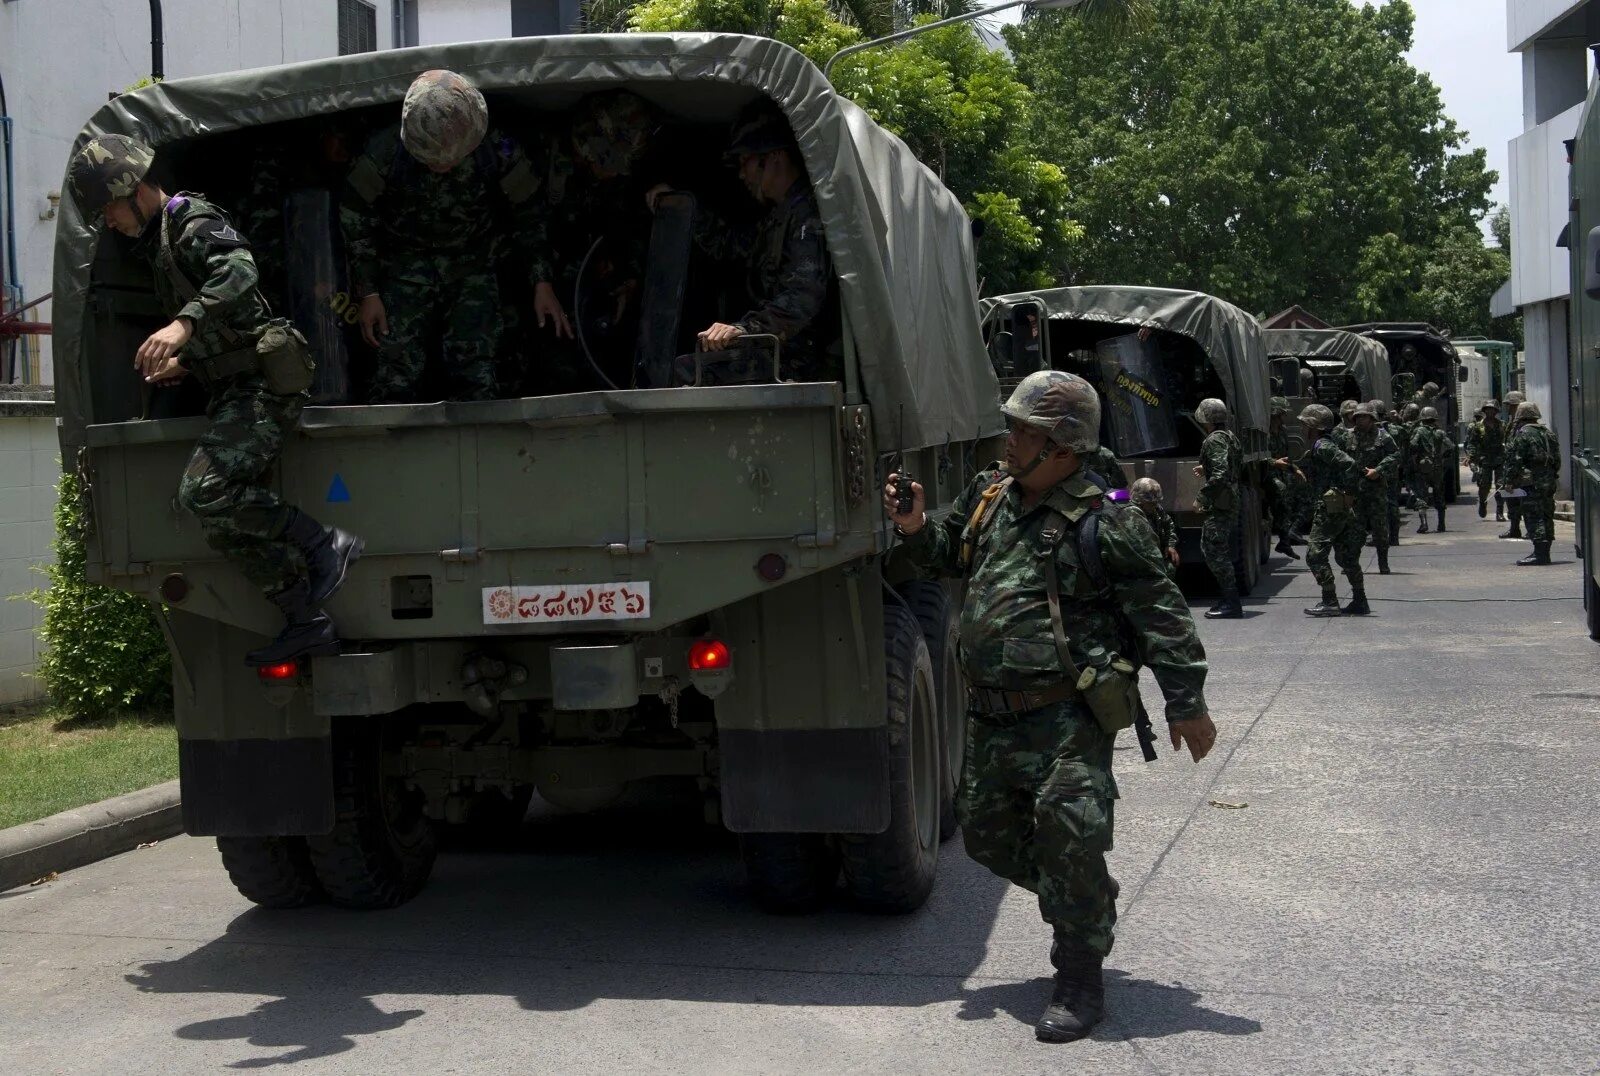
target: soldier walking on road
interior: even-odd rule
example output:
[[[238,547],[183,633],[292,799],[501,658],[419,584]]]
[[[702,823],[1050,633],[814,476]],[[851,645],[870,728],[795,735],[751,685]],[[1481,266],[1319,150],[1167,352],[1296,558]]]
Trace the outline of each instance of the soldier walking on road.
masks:
[[[1195,501],[1203,516],[1201,538],[1202,553],[1208,568],[1217,580],[1221,593],[1220,601],[1205,613],[1206,618],[1243,618],[1234,562],[1234,546],[1240,523],[1241,481],[1243,474],[1243,448],[1236,435],[1226,428],[1230,417],[1225,403],[1219,399],[1209,398],[1202,401],[1195,411],[1196,420],[1208,434],[1199,449],[1200,462],[1194,469],[1195,476],[1203,480]]]
[[[1388,555],[1390,534],[1389,501],[1389,485],[1394,479],[1399,463],[1399,450],[1389,434],[1378,428],[1378,407],[1370,402],[1359,406],[1350,414],[1351,428],[1342,439],[1342,447],[1357,463],[1360,473],[1354,510],[1363,529],[1369,534],[1376,549],[1380,574],[1390,574]]]
[[[1422,502],[1418,509],[1419,519],[1418,534],[1428,534],[1427,510],[1431,506],[1436,512],[1438,532],[1445,532],[1447,468],[1457,466],[1456,446],[1447,434],[1438,428],[1438,411],[1432,407],[1422,408],[1420,426],[1413,436],[1412,449],[1415,462],[1417,493]]]
[[[1168,562],[1168,575],[1174,577],[1181,562],[1178,546],[1178,531],[1175,523],[1163,506],[1163,489],[1154,478],[1145,477],[1136,480],[1130,488],[1130,501],[1146,516],[1156,537],[1158,546],[1163,552]]]
[[[337,630],[321,606],[344,584],[349,568],[364,548],[362,539],[321,523],[278,497],[267,477],[280,456],[286,431],[297,421],[311,383],[313,363],[303,337],[283,319],[272,319],[257,289],[258,273],[247,243],[220,208],[189,191],[171,196],[146,178],[154,153],[141,142],[116,134],[91,140],[72,160],[68,181],[84,215],[138,241],[133,251],[151,266],[161,310],[172,320],[141,343],[133,362],[148,384],[169,382],[193,373],[209,393],[208,427],[193,452],[179,484],[177,503],[197,518],[208,545],[232,563],[285,614],[285,626],[271,643],[246,655],[249,664],[270,665],[337,649]]]
[[[1337,421],[1329,408],[1318,403],[1305,406],[1299,417],[1310,447],[1301,462],[1314,503],[1311,533],[1308,537],[1306,562],[1322,591],[1321,601],[1304,612],[1315,617],[1337,617],[1341,615],[1365,615],[1371,612],[1365,594],[1361,558],[1365,535],[1363,524],[1353,510],[1361,471],[1356,462],[1332,435]],[[1329,563],[1330,551],[1352,586],[1352,602],[1342,610],[1339,606],[1334,574]]]
[[[1488,497],[1492,491],[1495,498],[1495,520],[1504,521],[1504,503],[1497,486],[1504,465],[1505,431],[1500,421],[1498,401],[1490,400],[1480,408],[1480,418],[1471,425],[1466,436],[1466,448],[1467,460],[1478,489],[1478,513],[1480,518],[1486,518]]]
[[[1417,507],[1416,488],[1417,484],[1415,455],[1411,446],[1416,431],[1420,424],[1421,409],[1418,405],[1411,403],[1402,408],[1400,421],[1391,432],[1401,452],[1401,477],[1405,490],[1402,502],[1408,509]]]
[[[1003,408],[1009,427],[1005,462],[987,469],[958,497],[950,515],[929,526],[922,486],[912,483],[913,510],[898,513],[894,478],[884,490],[884,506],[917,562],[935,573],[968,580],[958,646],[971,690],[969,737],[958,808],[968,854],[993,872],[1037,894],[1042,915],[1054,931],[1055,992],[1035,1031],[1042,1042],[1082,1039],[1104,1016],[1103,960],[1112,948],[1118,886],[1107,870],[1117,790],[1112,771],[1114,737],[1143,711],[1135,697],[1138,665],[1149,665],[1164,694],[1171,743],[1186,745],[1196,763],[1212,749],[1216,735],[1203,694],[1207,663],[1192,620],[1144,514],[1106,501],[1104,488],[1084,478],[1081,459],[1098,443],[1100,399],[1086,380],[1065,372],[1046,369],[1025,377]],[[1081,560],[1088,550],[1099,563],[1094,569]]]
[[[1519,539],[1523,537],[1521,521],[1523,506],[1522,499],[1504,498],[1508,529],[1497,537],[1504,539]],[[1525,400],[1524,394],[1516,389],[1506,393],[1504,404],[1505,412],[1501,425],[1508,430],[1513,428],[1516,411]],[[1509,431],[1506,436],[1506,452],[1509,453],[1510,441],[1513,434]],[[1502,473],[1501,488],[1507,488]]]
[[[1505,471],[1507,486],[1525,493],[1521,500],[1521,513],[1529,538],[1533,544],[1533,553],[1515,562],[1521,566],[1549,565],[1554,523],[1554,494],[1559,481],[1560,445],[1555,435],[1542,425],[1540,408],[1534,403],[1525,402],[1518,405],[1515,415],[1513,434],[1508,446]]]
[[[1269,486],[1271,499],[1270,508],[1278,540],[1274,550],[1292,560],[1300,560],[1293,548],[1294,542],[1302,542],[1303,538],[1293,533],[1293,523],[1299,517],[1303,500],[1304,476],[1291,460],[1291,447],[1285,424],[1289,409],[1288,401],[1283,396],[1272,396],[1269,425],[1268,446],[1271,470]]]

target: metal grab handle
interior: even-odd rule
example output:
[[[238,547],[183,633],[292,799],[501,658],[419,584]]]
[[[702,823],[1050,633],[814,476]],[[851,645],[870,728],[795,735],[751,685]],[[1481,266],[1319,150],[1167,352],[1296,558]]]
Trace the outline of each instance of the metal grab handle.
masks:
[[[745,356],[734,354],[698,351],[695,355],[695,375],[692,387],[701,387],[705,365],[739,361]],[[781,382],[781,340],[776,334],[747,334],[737,338],[742,342],[770,342],[773,349],[773,382]]]

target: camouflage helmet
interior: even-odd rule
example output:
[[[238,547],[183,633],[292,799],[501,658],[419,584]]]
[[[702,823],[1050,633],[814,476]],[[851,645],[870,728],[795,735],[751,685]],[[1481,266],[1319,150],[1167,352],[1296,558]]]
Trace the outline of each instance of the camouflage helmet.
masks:
[[[1369,418],[1376,422],[1382,417],[1381,406],[1375,401],[1368,401],[1359,404],[1351,410],[1350,415],[1351,420],[1362,417]]]
[[[571,138],[574,152],[603,176],[616,176],[628,174],[640,161],[658,127],[658,120],[652,106],[637,95],[625,90],[617,90],[589,96],[581,102],[572,123]]]
[[[86,216],[99,215],[110,202],[132,196],[150,169],[154,156],[153,151],[143,143],[123,135],[109,134],[91,139],[74,157],[69,168],[68,182],[74,198]]]
[[[1314,403],[1306,406],[1299,414],[1298,421],[1303,425],[1313,429],[1325,431],[1331,429],[1337,424],[1333,412],[1323,404]]]
[[[1432,381],[1428,381],[1423,385],[1419,391],[1426,397],[1433,397],[1439,395],[1441,389],[1438,384]]]
[[[1439,417],[1436,409],[1430,406],[1422,408],[1420,414],[1420,420],[1424,423],[1436,423]]]
[[[1270,401],[1271,405],[1270,413],[1275,416],[1280,415],[1287,415],[1290,411],[1288,400],[1282,396],[1273,396]]]
[[[427,166],[450,168],[460,163],[480,145],[487,131],[487,105],[481,93],[463,76],[449,70],[436,69],[422,72],[411,84],[404,98],[401,121],[401,140],[406,150],[418,161]]]
[[[1340,404],[1339,413],[1341,419],[1345,419],[1351,417],[1361,405],[1356,401],[1347,399]]]
[[[741,156],[793,148],[794,142],[792,131],[785,117],[772,106],[761,103],[741,115],[731,129],[728,146],[724,155],[726,159],[735,160]]]
[[[1478,414],[1491,413],[1498,415],[1500,407],[1499,402],[1491,398],[1484,403],[1478,410]]]
[[[1214,398],[1208,398],[1201,401],[1194,413],[1195,420],[1205,425],[1220,426],[1226,424],[1229,418],[1229,412],[1227,406],[1222,400]]]
[[[1542,412],[1537,404],[1530,401],[1518,403],[1514,416],[1514,422],[1519,424],[1529,422],[1537,422],[1542,420]]]
[[[1051,442],[1077,452],[1087,452],[1097,447],[1101,408],[1099,396],[1089,382],[1073,374],[1055,370],[1042,370],[1029,375],[1021,381],[1001,409],[1003,414],[1014,421],[1043,431]]]
[[[1408,422],[1415,421],[1419,418],[1420,412],[1419,404],[1414,403],[1407,403],[1403,411],[1403,419]]]
[[[1163,497],[1163,491],[1158,481],[1147,476],[1134,481],[1129,489],[1130,498],[1135,505],[1148,504],[1159,505]]]
[[[1514,408],[1525,402],[1526,397],[1521,391],[1513,390],[1506,394],[1504,403],[1507,407]]]

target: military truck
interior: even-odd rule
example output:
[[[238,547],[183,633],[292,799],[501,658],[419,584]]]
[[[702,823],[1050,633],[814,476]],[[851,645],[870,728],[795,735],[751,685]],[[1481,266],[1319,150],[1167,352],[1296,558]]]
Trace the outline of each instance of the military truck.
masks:
[[[1575,140],[1569,143],[1570,175],[1572,304],[1569,347],[1570,399],[1536,401],[1546,406],[1546,423],[1570,449],[1570,486],[1574,500],[1577,546],[1583,562],[1583,596],[1589,635],[1600,641],[1600,82],[1591,82]],[[1570,403],[1569,422],[1564,425],[1559,418],[1562,402]]]
[[[1380,399],[1386,404],[1393,405],[1388,351],[1371,339],[1335,329],[1265,329],[1262,334],[1273,377],[1278,378],[1291,405],[1291,416],[1285,427],[1297,453],[1305,451],[1302,429],[1293,419],[1305,405],[1315,402],[1328,406],[1337,413],[1342,401]]]
[[[1103,394],[1101,442],[1113,450],[1129,480],[1151,476],[1162,484],[1167,509],[1180,527],[1180,554],[1186,563],[1199,563],[1200,515],[1194,502],[1201,482],[1192,474],[1204,434],[1192,416],[1194,409],[1205,397],[1223,398],[1234,415],[1233,429],[1244,445],[1247,477],[1243,494],[1237,575],[1243,593],[1255,586],[1270,552],[1270,535],[1262,517],[1262,462],[1266,460],[1269,416],[1268,361],[1257,321],[1246,312],[1216,297],[1192,291],[1126,286],[1086,286],[1000,296],[983,301],[986,344],[1002,385],[1041,368],[1063,369],[1084,376]]]
[[[282,136],[291,124],[365,110],[393,121],[410,80],[430,67],[461,71],[486,92],[492,116],[509,107],[558,118],[587,92],[626,87],[671,116],[679,148],[717,173],[729,125],[751,102],[765,98],[788,118],[821,207],[843,321],[841,381],[797,384],[777,369],[758,383],[614,389],[465,403],[309,406],[286,445],[276,487],[322,519],[366,536],[366,552],[329,608],[345,637],[341,653],[256,671],[241,656],[276,631],[275,613],[172,503],[180,474],[206,420],[197,413],[149,420],[129,361],[160,312],[122,244],[64,201],[57,230],[55,332],[62,456],[87,493],[89,577],[154,602],[172,654],[185,828],[214,837],[237,888],[260,905],[397,906],[426,883],[440,826],[520,819],[534,794],[560,809],[594,810],[642,778],[675,777],[703,789],[706,815],[738,835],[754,896],[779,911],[817,907],[839,884],[864,908],[905,913],[929,894],[963,753],[965,706],[949,592],[885,564],[894,541],[878,490],[902,459],[941,513],[990,455],[974,445],[1002,431],[977,319],[971,228],[959,202],[901,142],[836,93],[804,56],[774,41],[732,35],[631,35],[528,38],[386,52],[155,85],[115,98],[90,119],[73,148],[102,132],[139,136],[158,150],[153,177],[171,189],[242,187],[240,144]],[[650,267],[674,277],[649,291],[637,347],[654,354],[692,351],[697,322],[681,317],[685,245],[664,243]]]
[[[1444,331],[1423,323],[1366,323],[1340,327],[1347,331],[1374,340],[1387,350],[1397,397],[1406,394],[1399,389],[1408,384],[1418,389],[1428,382],[1436,383],[1441,391],[1434,406],[1439,412],[1439,428],[1448,432],[1458,444],[1461,415],[1459,386],[1465,375],[1456,350]],[[1460,494],[1460,468],[1447,468],[1447,493],[1452,500]]]

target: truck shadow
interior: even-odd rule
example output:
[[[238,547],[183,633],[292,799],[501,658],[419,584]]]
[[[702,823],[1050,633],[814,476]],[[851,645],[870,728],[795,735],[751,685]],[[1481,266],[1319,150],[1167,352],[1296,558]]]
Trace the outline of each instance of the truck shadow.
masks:
[[[415,901],[391,912],[361,914],[320,907],[281,913],[252,908],[229,923],[224,935],[177,959],[147,963],[125,980],[143,993],[250,995],[250,1011],[184,1024],[174,1036],[194,1042],[236,1041],[257,1051],[230,1066],[252,1069],[340,1055],[366,1037],[394,1031],[427,1014],[419,1005],[437,995],[511,998],[527,1014],[570,1012],[602,1000],[699,1002],[788,1006],[916,1007],[960,1001],[962,1019],[989,1019],[1002,1012],[1031,1024],[1049,996],[1039,981],[993,983],[993,972],[971,982],[985,955],[1007,885],[962,855],[959,838],[945,844],[936,894],[919,914],[903,917],[863,916],[842,902],[814,916],[773,918],[749,903],[732,839],[700,824],[698,799],[692,805],[632,807],[592,816],[532,818],[512,850],[441,856],[432,884]],[[1191,991],[1129,983],[1142,1015],[1130,1024],[1132,1034],[1170,1034],[1184,1029],[1226,1030],[1238,1019],[1199,1008]]]

